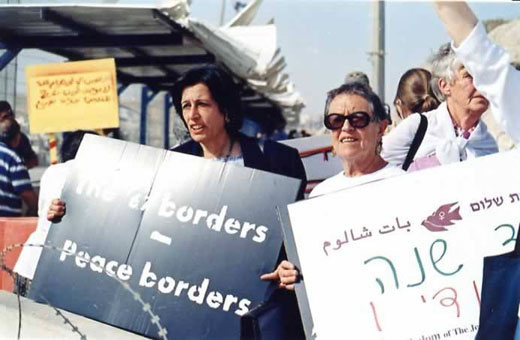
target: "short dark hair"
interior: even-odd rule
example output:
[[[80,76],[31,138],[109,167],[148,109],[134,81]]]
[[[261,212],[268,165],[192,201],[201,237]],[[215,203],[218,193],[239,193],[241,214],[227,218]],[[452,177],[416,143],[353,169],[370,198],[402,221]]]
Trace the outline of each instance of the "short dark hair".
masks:
[[[8,145],[9,145],[14,141],[15,137],[19,135],[20,133],[20,127],[18,123],[17,123],[15,119],[4,119],[0,120],[0,142],[2,142]]]
[[[230,75],[219,67],[212,65],[205,65],[190,69],[179,78],[172,89],[171,94],[176,111],[186,126],[182,113],[182,106],[181,104],[183,91],[188,87],[199,84],[203,84],[207,86],[220,111],[225,117],[226,125],[226,129],[229,134],[236,134],[242,126],[243,118],[240,99],[240,94],[237,86]]]
[[[332,101],[335,97],[342,94],[351,95],[357,95],[363,98],[368,102],[373,114],[374,120],[379,121],[387,120],[388,119],[386,110],[377,94],[368,87],[358,82],[353,82],[344,84],[337,88],[331,90],[327,93],[327,97],[325,106],[324,115],[327,115]]]
[[[98,134],[94,131],[90,130],[76,130],[76,131],[65,134],[60,150],[61,162],[65,162],[69,160],[74,159],[76,155],[82,140],[85,134]]]
[[[5,101],[6,100],[1,100],[0,103],[0,113],[6,112],[9,115],[13,115],[14,117],[14,114],[12,110],[12,108],[9,102]]]

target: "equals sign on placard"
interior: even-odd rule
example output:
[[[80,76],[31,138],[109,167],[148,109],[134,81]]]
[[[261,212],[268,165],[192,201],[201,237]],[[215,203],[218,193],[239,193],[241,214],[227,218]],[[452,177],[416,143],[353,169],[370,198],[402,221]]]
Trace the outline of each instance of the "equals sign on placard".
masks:
[[[150,239],[167,245],[170,246],[172,241],[171,237],[164,235],[157,231],[153,231],[150,236]]]

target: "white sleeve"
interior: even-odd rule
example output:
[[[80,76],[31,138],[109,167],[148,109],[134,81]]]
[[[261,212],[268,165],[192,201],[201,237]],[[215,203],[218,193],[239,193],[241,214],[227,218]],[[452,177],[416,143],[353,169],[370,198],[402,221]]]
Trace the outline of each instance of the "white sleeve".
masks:
[[[41,178],[40,183],[38,206],[38,215],[42,221],[47,221],[47,213],[53,199],[61,197],[62,190],[68,173],[68,169],[72,163],[70,162],[53,165],[47,168]]]
[[[45,218],[46,218],[49,206],[50,206],[49,195],[47,192],[48,190],[46,184],[50,175],[48,174],[53,173],[51,169],[52,165],[50,167],[46,169],[42,176],[40,180],[39,194],[38,199],[38,216],[41,217],[45,216]]]
[[[405,160],[420,123],[420,114],[412,114],[398,124],[393,130],[383,137],[383,146],[381,155],[386,161],[399,167],[401,167]]]
[[[50,166],[45,171],[41,178],[40,183],[38,222],[36,230],[31,234],[26,242],[28,244],[44,244],[46,240],[51,223],[47,218],[47,213],[52,199],[60,197],[68,171],[69,162]],[[32,280],[42,251],[41,247],[28,246],[23,248],[13,271]]]
[[[490,101],[490,106],[496,120],[507,134],[508,133],[511,137],[517,146],[520,142],[520,72],[511,66],[509,54],[501,47],[493,43],[486,34],[483,24],[479,22],[468,36],[457,49],[452,42],[452,46],[459,60],[463,63],[470,74],[472,75],[475,87]]]

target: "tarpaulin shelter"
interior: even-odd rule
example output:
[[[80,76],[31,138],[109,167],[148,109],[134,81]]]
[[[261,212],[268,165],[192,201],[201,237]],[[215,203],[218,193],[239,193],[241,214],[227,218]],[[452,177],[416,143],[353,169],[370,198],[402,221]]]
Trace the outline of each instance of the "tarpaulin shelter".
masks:
[[[251,24],[261,1],[254,0],[227,24],[221,27],[216,27],[190,16],[188,0],[168,0],[157,6],[143,5],[117,5],[76,3],[63,5],[0,5],[0,48],[5,50],[0,57],[0,71],[24,49],[38,49],[64,57],[71,61],[115,57],[120,94],[129,84],[143,84],[141,99],[140,140],[144,145],[146,139],[147,105],[157,94],[168,90],[180,74],[194,66],[202,64],[218,64],[230,71],[242,90],[242,101],[246,117],[265,127],[288,123],[293,126],[298,124],[299,113],[305,103],[283,70],[286,64],[276,43],[276,28],[273,23],[257,26]],[[170,146],[168,131],[172,98],[166,92],[164,104],[164,147]]]

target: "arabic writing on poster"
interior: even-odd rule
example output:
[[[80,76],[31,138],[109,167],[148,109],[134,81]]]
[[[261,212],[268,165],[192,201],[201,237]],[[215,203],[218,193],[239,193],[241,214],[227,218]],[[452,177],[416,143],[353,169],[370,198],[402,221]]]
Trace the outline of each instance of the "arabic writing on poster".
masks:
[[[88,105],[98,103],[104,103],[116,100],[113,96],[114,91],[111,74],[107,72],[92,72],[94,73],[75,74],[52,76],[40,77],[32,79],[31,87],[36,90],[36,96],[34,104],[34,109],[38,111],[55,110],[58,106],[67,107],[73,107],[76,105]]]
[[[31,133],[41,133],[69,131],[80,129],[93,129],[114,128],[119,126],[119,116],[117,84],[114,58],[82,61],[36,65],[26,66],[26,75],[29,122]]]
[[[323,242],[323,251],[325,255],[329,256],[328,248],[332,246],[335,251],[340,249],[341,247],[349,242],[349,234],[351,241],[356,241],[370,237],[372,237],[372,233],[370,229],[365,226],[361,228],[361,232],[357,232],[355,228],[350,228],[348,233],[345,229],[343,233],[338,239],[335,240],[334,245],[328,240]],[[400,223],[399,217],[395,217],[395,225],[393,222],[382,226],[378,229],[378,233],[384,235],[393,232],[397,230],[402,229],[409,231],[411,226],[410,222],[408,221],[404,224]]]
[[[431,216],[422,221],[421,225],[432,231],[447,231],[446,227],[453,225],[455,221],[462,219],[457,205],[458,201],[440,206]],[[329,256],[329,248],[335,251],[339,250],[342,246],[347,244],[351,241],[356,241],[374,236],[371,228],[364,226],[362,228],[352,228],[345,230],[332,244],[330,240],[323,241],[323,251],[326,256]],[[470,207],[473,212],[489,209],[493,207],[497,208],[504,204],[504,200],[502,195],[498,195],[492,198],[484,197],[482,200],[470,203]],[[397,230],[403,229],[409,232],[411,225],[410,221],[406,219],[406,223],[401,224],[399,217],[395,217],[395,224],[393,221],[378,228],[378,234],[383,235],[391,233]],[[509,238],[504,241],[503,246],[516,240],[514,236],[515,232],[514,226],[510,224],[501,224],[495,228],[495,232],[501,229],[507,230],[511,234]],[[520,201],[519,194],[511,192],[508,196],[511,200],[505,204],[512,204]],[[361,229],[361,232],[357,232],[358,229]]]
[[[520,185],[515,169],[520,165],[518,154],[513,152],[484,157],[467,163],[391,178],[289,205],[288,209],[297,255],[289,254],[289,260],[293,257],[298,260],[305,285],[305,295],[299,294],[298,298],[307,298],[309,307],[301,311],[307,323],[320,339],[352,338],[367,339],[379,338],[392,339],[469,339],[475,336],[478,327],[481,298],[481,292],[484,258],[512,251],[517,237],[520,218],[518,207],[520,192],[510,189]]]
[[[406,283],[406,288],[416,287],[425,283],[428,271],[424,268],[432,268],[433,272],[445,277],[455,275],[464,267],[464,263],[455,263],[451,260],[444,258],[449,254],[447,241],[439,237],[432,242],[428,250],[421,250],[416,246],[410,248],[408,260],[413,258],[411,262],[395,264],[391,257],[379,254],[369,257],[362,263],[365,265],[382,264],[387,267],[387,272],[391,274],[390,287],[396,290],[403,288],[403,276],[407,279],[412,278],[416,279]],[[399,217],[395,217],[395,223],[386,224],[379,228],[377,233],[372,234],[371,230],[363,226],[361,232],[354,232],[355,228],[350,229],[348,234],[344,229],[342,236],[335,241],[335,247],[328,241],[323,242],[323,252],[328,256],[328,249],[332,246],[332,250],[336,251],[346,244],[375,236],[388,234],[400,229],[410,232],[411,223],[407,220],[406,224],[401,224]],[[445,227],[453,225],[455,221],[462,220],[456,202],[442,205],[430,216],[420,224],[430,231],[447,231]],[[438,300],[441,306],[454,308],[456,318],[460,317],[461,309],[458,299],[458,289],[465,289],[469,287],[458,287],[446,286],[434,292],[430,298],[423,294],[418,295],[423,303]],[[516,241],[516,229],[511,223],[501,223],[494,228],[494,232],[500,232],[506,236],[501,246],[503,246]],[[374,318],[374,325],[378,331],[382,331],[378,318],[376,305],[371,300],[370,305]],[[476,280],[472,280],[470,287],[474,292],[476,301],[480,307],[480,292]],[[386,290],[383,278],[374,278],[383,296],[389,289],[387,284]],[[464,334],[464,329],[455,327],[453,334]],[[441,265],[442,259],[453,267],[449,269]],[[470,328],[472,332],[477,330],[478,326],[472,324]],[[449,331],[443,335],[448,338],[453,333]],[[407,268],[399,274],[396,268]],[[477,211],[471,203],[472,213]],[[440,338],[440,334],[435,334],[432,338]],[[425,252],[430,256],[424,256]],[[498,201],[497,197],[494,201]]]

